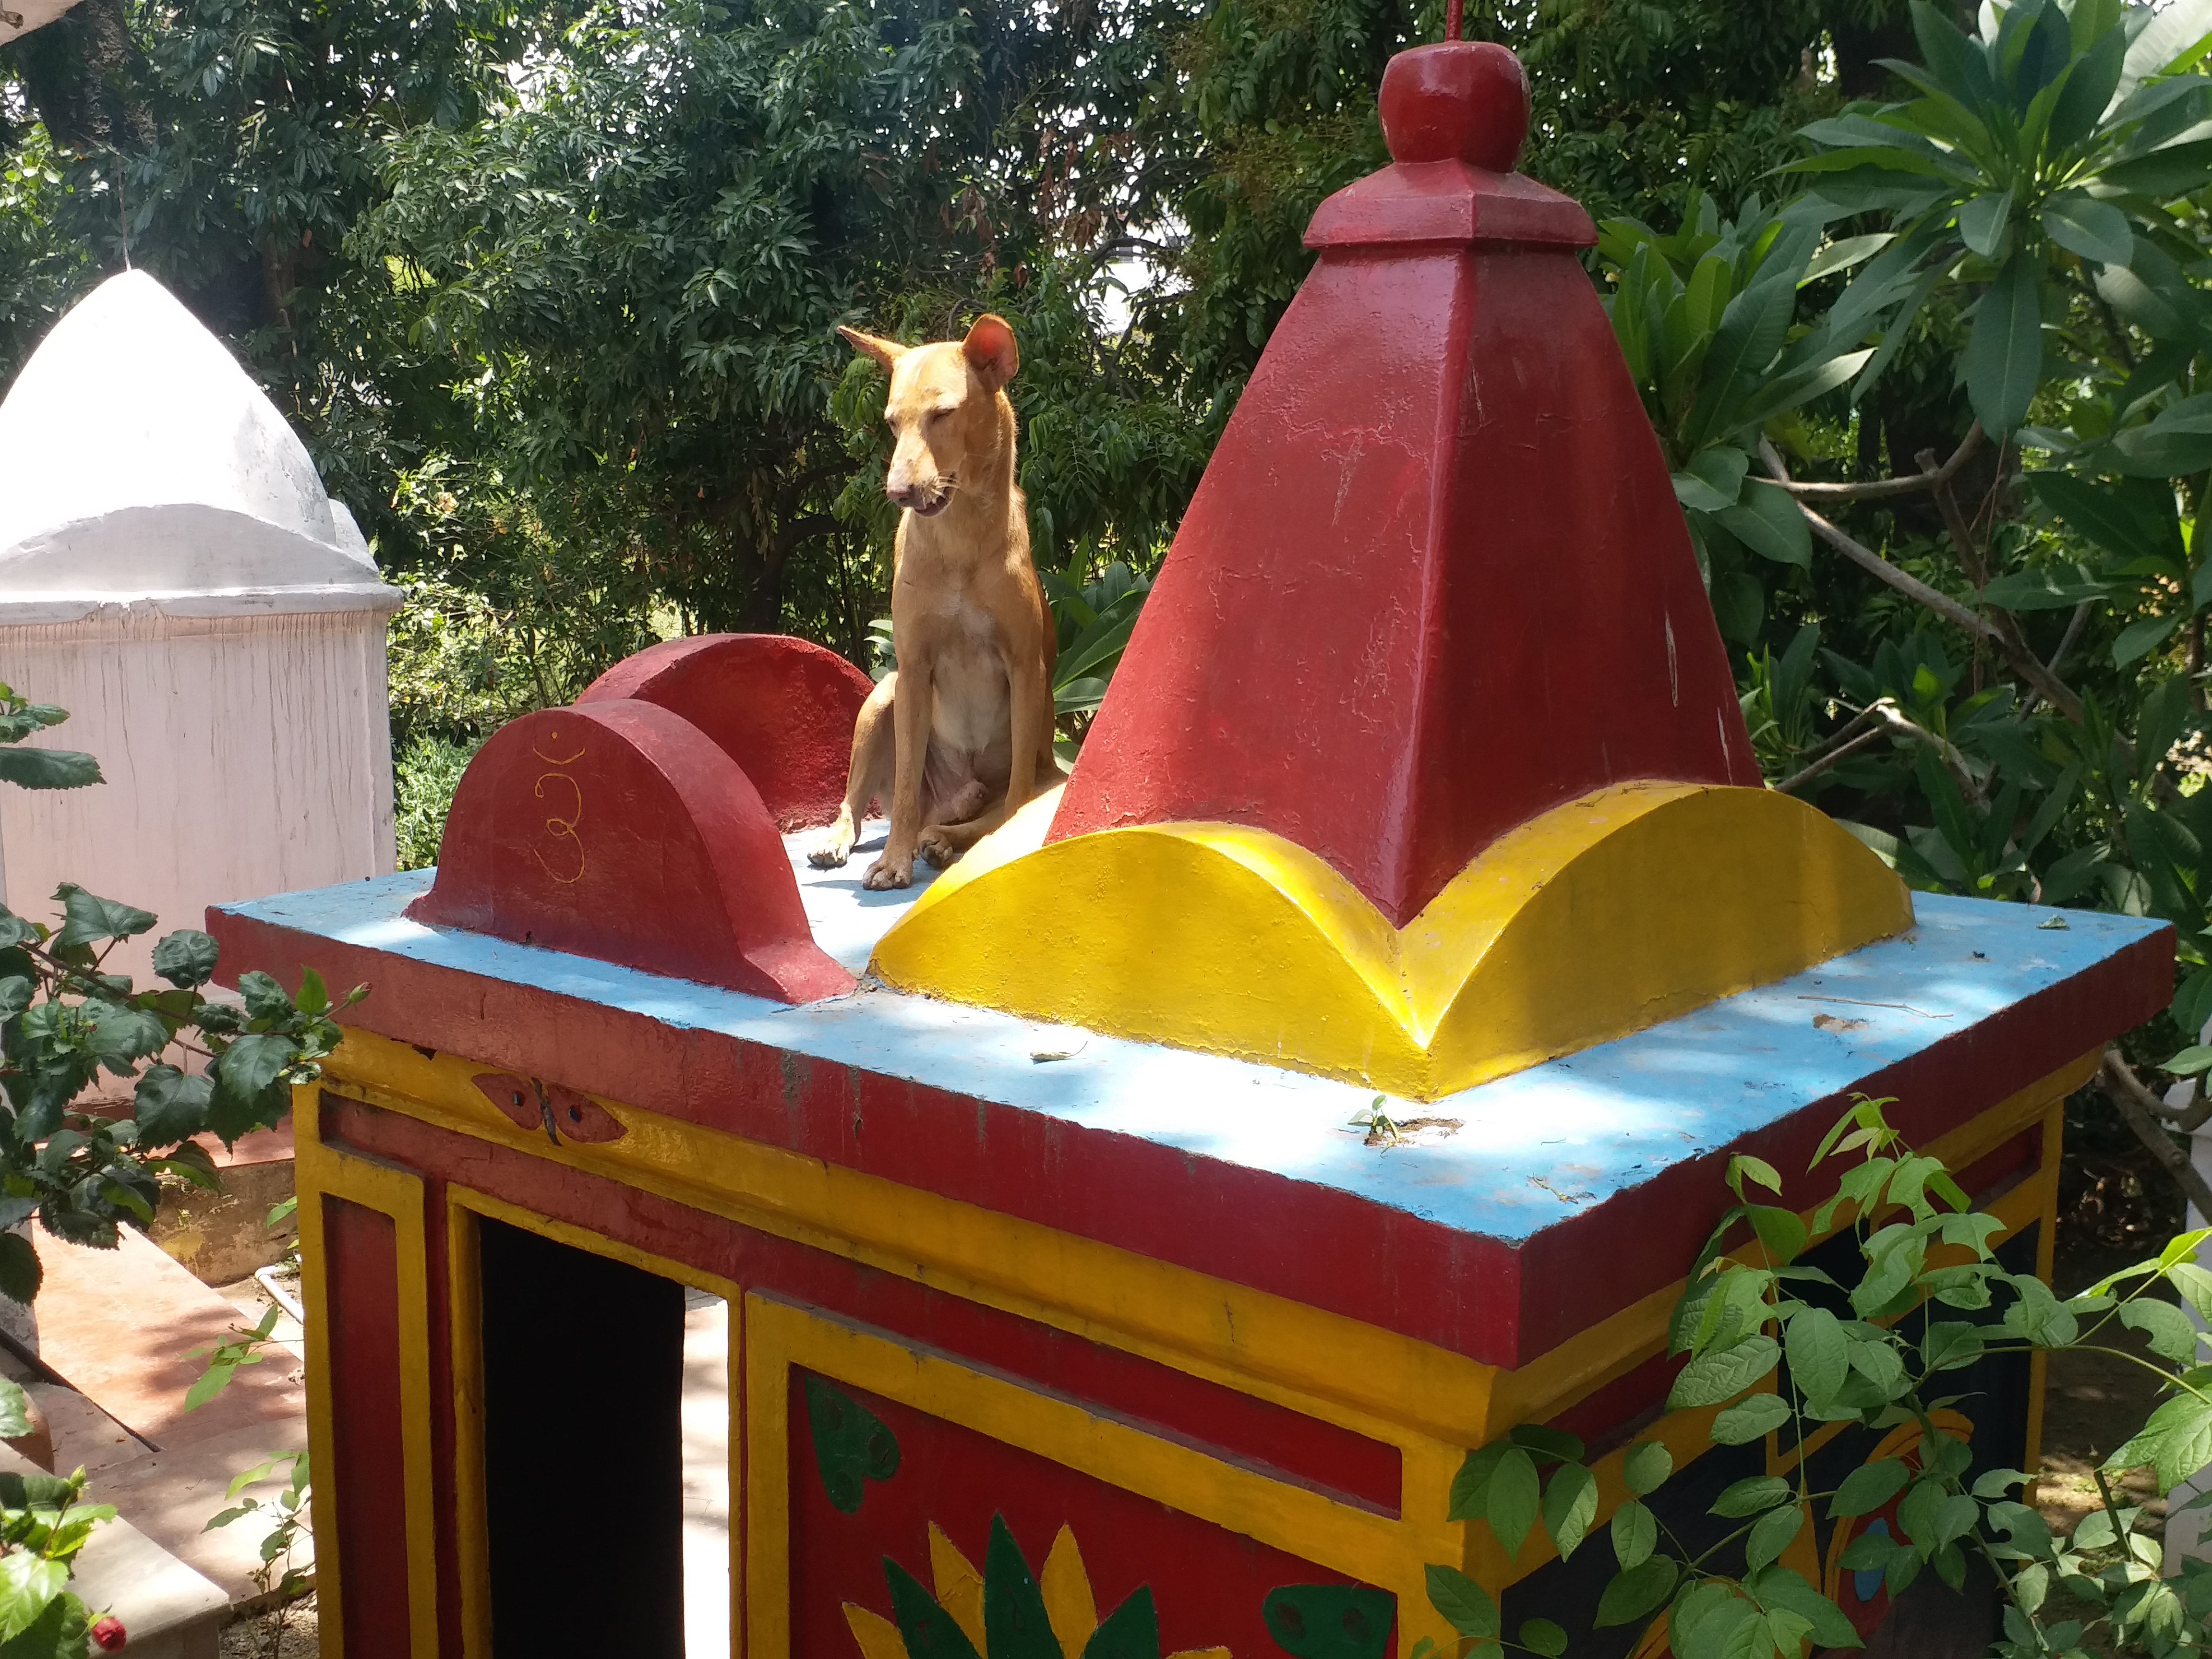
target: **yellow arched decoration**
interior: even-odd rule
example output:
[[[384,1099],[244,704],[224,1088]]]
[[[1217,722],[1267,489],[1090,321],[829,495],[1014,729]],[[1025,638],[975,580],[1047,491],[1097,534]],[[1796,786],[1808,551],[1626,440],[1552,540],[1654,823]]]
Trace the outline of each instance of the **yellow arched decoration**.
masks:
[[[1310,852],[1267,831],[1227,823],[1179,823],[1115,829],[1043,845],[1059,792],[1036,799],[932,885],[879,942],[870,967],[895,988],[1034,1018],[1339,1077],[1414,1099],[1433,1098],[1660,1022],[1730,994],[1778,979],[1911,926],[1908,893],[1874,854],[1814,807],[1768,790],[1650,782],[1613,787],[1554,808],[1492,844],[1403,930],[1395,929],[1339,872]]]

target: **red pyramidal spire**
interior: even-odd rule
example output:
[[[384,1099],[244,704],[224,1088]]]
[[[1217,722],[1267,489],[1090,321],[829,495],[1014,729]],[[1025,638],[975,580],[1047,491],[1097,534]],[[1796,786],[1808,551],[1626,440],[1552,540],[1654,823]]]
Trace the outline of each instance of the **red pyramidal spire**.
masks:
[[[1269,830],[1328,860],[1401,927],[1498,836],[1551,807],[1607,785],[1645,778],[1755,786],[1760,781],[1722,646],[1660,450],[1577,251],[1595,239],[1577,204],[1511,171],[1527,132],[1528,86],[1513,54],[1493,44],[1451,41],[1403,52],[1389,64],[1380,94],[1393,165],[1324,202],[1305,237],[1321,257],[1271,338],[1197,491],[1056,814],[1051,840],[1120,825],[1219,820]]]

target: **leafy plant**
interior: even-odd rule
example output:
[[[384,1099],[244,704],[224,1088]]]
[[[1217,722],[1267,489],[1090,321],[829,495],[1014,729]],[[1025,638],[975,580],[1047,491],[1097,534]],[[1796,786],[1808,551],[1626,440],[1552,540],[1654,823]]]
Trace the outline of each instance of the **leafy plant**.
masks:
[[[1983,35],[1969,38],[1929,0],[1914,0],[1911,15],[1923,62],[1885,64],[1922,95],[1899,105],[1858,106],[1802,130],[1823,151],[1792,167],[1840,211],[1889,213],[1893,238],[1836,304],[1833,325],[1892,313],[1886,332],[1896,338],[1941,283],[1968,283],[1981,289],[1960,368],[1976,415],[1986,432],[2008,434],[2021,427],[2046,376],[2046,314],[2058,283],[2095,282],[2107,302],[2145,286],[2136,264],[2162,280],[2172,266],[2159,245],[2174,231],[2166,204],[2212,181],[2212,151],[2197,129],[2211,106],[2212,82],[2189,71],[2204,51],[2205,22],[2184,6],[2165,19],[2118,0],[2023,0],[1990,9]],[[2192,469],[2162,465],[2160,476]]]
[[[1723,1522],[1717,1540],[1692,1551],[1645,1504],[1674,1472],[1671,1453],[1656,1439],[1633,1443],[1620,1468],[1627,1493],[1607,1522],[1615,1566],[1594,1611],[1595,1626],[1648,1624],[1663,1612],[1670,1650],[1682,1659],[1794,1659],[1804,1646],[1861,1645],[1843,1610],[1782,1558],[1820,1513],[1838,1527],[1883,1510],[1896,1521],[1850,1539],[1841,1564],[1899,1595],[1927,1569],[1957,1590],[1977,1559],[2005,1594],[2003,1659],[2076,1652],[2093,1635],[2156,1656],[2212,1647],[2212,1566],[2185,1561],[2179,1582],[2161,1577],[2159,1547],[2136,1530],[2142,1510],[2116,1498],[2108,1476],[2148,1463],[2162,1493],[2198,1471],[2212,1443],[2212,1340],[2155,1289],[2168,1285],[2201,1319],[2212,1315],[2212,1275],[2193,1260],[2212,1228],[2181,1236],[2154,1257],[2062,1302],[2039,1278],[2006,1270],[1991,1247],[2005,1224],[1975,1208],[1938,1159],[1912,1152],[1885,1120],[1886,1101],[1861,1098],[1822,1140],[1813,1165],[1857,1154],[1811,1219],[1748,1195],[1749,1186],[1780,1192],[1780,1176],[1755,1157],[1732,1156],[1725,1178],[1736,1198],[1698,1255],[1669,1323],[1669,1352],[1686,1358],[1666,1401],[1668,1410],[1719,1407],[1708,1433],[1717,1445],[1741,1445],[1777,1435],[1790,1473],[1746,1477],[1722,1490],[1709,1511]],[[2016,1468],[1975,1469],[1964,1422],[1950,1413],[1958,1372],[1993,1355],[2063,1349],[2098,1352],[2157,1371],[2171,1395],[2099,1474],[2102,1505],[2064,1540],[2015,1492],[2033,1478]],[[1526,1425],[1468,1455],[1451,1488],[1450,1518],[1484,1523],[1510,1558],[1539,1525],[1563,1559],[1583,1548],[1601,1522],[1599,1486],[1576,1437]],[[1429,1567],[1430,1598],[1474,1654],[1517,1647],[1557,1659],[1567,1634],[1539,1620],[1507,1639],[1494,1598],[1456,1568]],[[1917,1431],[1905,1449],[1863,1462],[1832,1488],[1815,1490],[1808,1474],[1810,1437],[1827,1424]],[[1807,1249],[1837,1230],[1854,1242],[1858,1269],[1848,1283],[1808,1262]],[[2139,1332],[2157,1361],[2109,1342],[2116,1326]]]
[[[0,1654],[9,1659],[83,1659],[94,1632],[95,1615],[68,1587],[73,1560],[96,1528],[116,1515],[112,1506],[81,1503],[86,1477],[82,1468],[65,1479],[41,1474],[0,1473]]]
[[[1797,205],[1772,216],[1754,194],[1733,221],[1722,221],[1711,198],[1699,193],[1676,233],[1662,236],[1636,220],[1611,219],[1600,228],[1600,256],[1617,270],[1607,313],[1668,459],[1701,564],[1712,571],[1715,551],[1741,547],[1771,561],[1802,567],[1811,561],[1811,537],[1793,499],[1778,483],[1752,475],[1757,441],[1765,424],[1852,380],[1877,353],[1838,336],[1825,324],[1793,329],[1797,293],[1807,283],[1864,258],[1879,239],[1853,239],[1821,246],[1822,213]]]
[[[257,1656],[280,1659],[291,1605],[307,1583],[305,1575],[294,1560],[301,1537],[310,1534],[312,1492],[309,1481],[309,1454],[301,1450],[273,1457],[237,1474],[229,1483],[225,1498],[229,1505],[210,1519],[202,1529],[208,1532],[252,1516],[269,1522],[258,1548],[259,1563],[250,1576],[260,1597],[276,1601],[276,1615],[252,1638]],[[283,1476],[284,1486],[272,1498],[240,1497],[249,1487]]]

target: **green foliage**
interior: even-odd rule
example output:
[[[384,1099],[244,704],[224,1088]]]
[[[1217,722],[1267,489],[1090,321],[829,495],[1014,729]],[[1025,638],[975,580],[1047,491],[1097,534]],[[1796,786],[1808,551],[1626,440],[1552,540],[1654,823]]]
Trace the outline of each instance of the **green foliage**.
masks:
[[[1780,1559],[1819,1509],[1838,1525],[1898,1502],[1897,1528],[1856,1535],[1842,1557],[1845,1570],[1882,1572],[1893,1596],[1928,1569],[1958,1589],[1971,1554],[1992,1571],[2008,1595],[2001,1659],[2077,1650],[2091,1630],[2128,1650],[2162,1656],[2212,1647],[2212,1569],[2185,1562],[2179,1580],[2161,1578],[2159,1546],[2136,1530],[2143,1511],[2116,1499],[2106,1476],[2148,1463],[2164,1492],[2212,1462],[2212,1340],[2159,1290],[2169,1289],[2201,1318],[2212,1312],[2212,1277],[2193,1260],[2212,1228],[2176,1237],[2161,1254],[2063,1302],[2038,1278],[2005,1270],[1990,1247],[2004,1224],[1977,1210],[1937,1159],[1912,1152],[1886,1121],[1883,1102],[1860,1097],[1821,1142],[1812,1167],[1849,1159],[1808,1230],[1796,1211],[1746,1199],[1747,1183],[1780,1191],[1778,1173],[1754,1158],[1731,1158],[1728,1180],[1736,1196],[1699,1254],[1670,1322],[1669,1352],[1687,1358],[1666,1401],[1669,1411],[1722,1405],[1711,1437],[1724,1445],[1778,1434],[1793,1472],[1737,1480],[1712,1499],[1709,1513],[1735,1524],[1701,1550],[1684,1546],[1644,1502],[1671,1474],[1672,1457],[1656,1439],[1631,1445],[1620,1470],[1629,1493],[1608,1519],[1614,1570],[1599,1596],[1595,1626],[1647,1624],[1664,1609],[1671,1650],[1685,1659],[1793,1659],[1803,1648],[1861,1645],[1843,1612]],[[2062,1349],[2112,1354],[2158,1372],[2172,1395],[2098,1475],[2104,1504],[2063,1541],[2012,1492],[2029,1477],[2014,1469],[1973,1472],[1967,1443],[1946,1425],[1960,1370],[1990,1355]],[[1574,1437],[1526,1425],[1468,1455],[1452,1488],[1449,1518],[1484,1522],[1511,1556],[1537,1523],[1564,1558],[1583,1544],[1594,1512],[1549,1495],[1588,1490],[1595,1479]],[[1917,1446],[1851,1470],[1832,1492],[1811,1489],[1803,1454],[1810,1435],[1834,1422],[1875,1431],[1916,1425]],[[1502,1641],[1495,1604],[1486,1590],[1452,1568],[1429,1568],[1430,1600],[1469,1644]],[[1808,1243],[1838,1227],[1856,1243],[1859,1271],[1844,1281],[1802,1261]],[[2116,1327],[2142,1332],[2155,1361],[2110,1345]],[[1555,1653],[1550,1632],[1522,1631],[1517,1647]],[[1529,1498],[1540,1464],[1551,1471],[1540,1514]]]
[[[68,1587],[71,1562],[98,1525],[115,1517],[112,1507],[80,1503],[85,1480],[82,1469],[71,1476],[0,1474],[0,1654],[9,1659],[82,1659],[94,1615]]]
[[[266,1659],[279,1659],[285,1648],[283,1607],[307,1587],[307,1574],[294,1562],[295,1553],[301,1540],[311,1536],[309,1454],[303,1450],[274,1456],[238,1473],[228,1485],[225,1507],[204,1524],[203,1531],[210,1531],[251,1517],[266,1526],[258,1550],[258,1563],[250,1575],[261,1600],[277,1601],[280,1612],[264,1634]],[[245,1495],[249,1488],[278,1478],[285,1484],[271,1497]]]

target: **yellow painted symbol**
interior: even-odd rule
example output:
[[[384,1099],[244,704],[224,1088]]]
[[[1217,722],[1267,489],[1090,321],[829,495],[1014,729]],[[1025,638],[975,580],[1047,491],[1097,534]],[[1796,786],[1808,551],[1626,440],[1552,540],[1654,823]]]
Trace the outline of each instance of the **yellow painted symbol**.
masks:
[[[562,874],[538,848],[532,847],[532,853],[550,878],[562,884],[574,884],[581,880],[586,866],[585,849],[575,829],[583,816],[584,804],[580,785],[564,771],[554,770],[540,775],[532,793],[541,801],[547,799],[547,785],[566,785],[572,797],[567,817],[556,813],[544,819],[544,829],[556,844],[565,840],[570,847],[559,856],[563,866],[573,854],[574,866],[573,874]],[[582,758],[586,751],[582,747],[566,758],[556,758],[533,745],[532,755],[553,768],[564,768]],[[557,732],[547,732],[548,744],[557,744]]]

